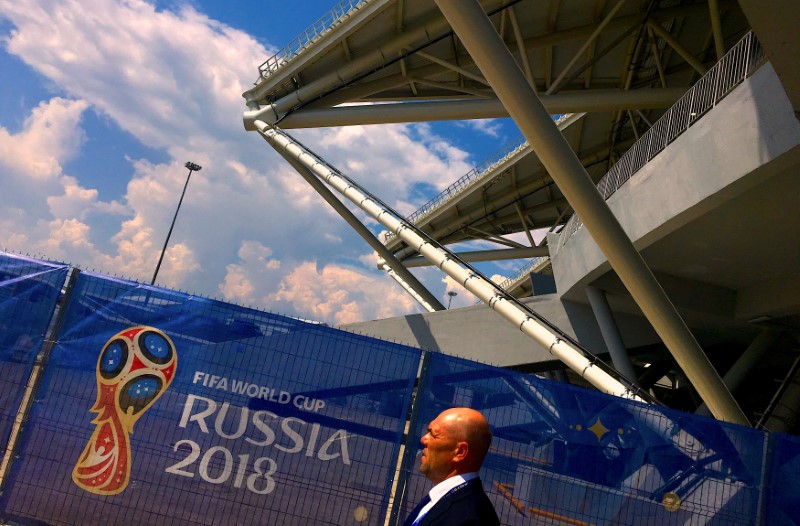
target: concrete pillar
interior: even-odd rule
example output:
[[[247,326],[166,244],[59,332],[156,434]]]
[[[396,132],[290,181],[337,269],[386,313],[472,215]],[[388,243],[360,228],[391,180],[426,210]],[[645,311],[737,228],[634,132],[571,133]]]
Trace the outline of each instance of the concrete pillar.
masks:
[[[602,336],[608,348],[614,368],[634,384],[638,383],[635,371],[615,321],[607,298],[604,291],[598,289],[589,285],[586,290],[592,310],[598,322]]]

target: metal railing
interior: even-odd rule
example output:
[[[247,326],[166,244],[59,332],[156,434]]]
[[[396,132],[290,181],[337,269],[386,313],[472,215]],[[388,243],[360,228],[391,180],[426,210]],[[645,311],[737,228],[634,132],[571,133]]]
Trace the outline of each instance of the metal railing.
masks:
[[[683,133],[738,85],[767,61],[760,44],[751,31],[736,44],[656,122],[652,126],[618,161],[600,181],[596,186],[606,200],[635,173],[669,145],[674,140]],[[583,224],[577,214],[573,215],[562,230],[556,249],[564,245],[567,241]]]
[[[527,264],[520,268],[515,274],[498,284],[503,290],[508,290],[510,286],[514,284],[522,278],[528,275],[536,267],[550,259],[548,256],[543,256],[534,258]]]
[[[326,33],[336,26],[354,10],[369,2],[371,0],[343,0],[283,48],[259,66],[259,78],[256,84],[279,69],[302,51],[305,47],[321,38]]]
[[[461,194],[467,189],[488,177],[496,177],[494,170],[498,167],[504,165],[511,159],[529,148],[527,141],[520,135],[497,150],[483,161],[436,196],[424,204],[412,214],[406,217],[406,221],[415,224],[426,215],[444,203]],[[556,125],[560,125],[571,118],[573,114],[562,114],[555,121]],[[385,243],[395,236],[390,232],[385,232]]]
[[[519,136],[496,151],[486,159],[422,206],[406,218],[407,222],[414,223],[438,207],[443,203],[462,193],[466,189],[493,172],[495,168],[503,164],[510,158],[529,147],[523,137]],[[386,239],[390,239],[395,235],[389,232]]]

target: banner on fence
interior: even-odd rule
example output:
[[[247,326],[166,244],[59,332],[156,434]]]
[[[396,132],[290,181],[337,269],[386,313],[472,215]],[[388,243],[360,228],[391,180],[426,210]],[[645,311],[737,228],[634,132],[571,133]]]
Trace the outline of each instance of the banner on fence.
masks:
[[[748,525],[756,523],[766,436],[761,432],[655,406],[638,403],[573,386],[439,354],[431,354],[427,362],[426,380],[419,398],[420,415],[412,432],[408,454],[418,464],[421,437],[438,412],[453,406],[468,406],[483,412],[492,427],[495,439],[480,475],[504,525],[555,524],[591,525],[616,524],[638,524],[683,525],[702,518],[705,524]],[[413,469],[399,514],[404,517],[431,485]]]
[[[47,262],[0,252],[0,451],[5,451],[14,420],[31,376],[36,356],[42,347],[46,331],[51,320],[68,270],[68,265]]]
[[[5,517],[56,524],[278,524],[287,525],[382,524],[421,354],[419,350],[296,320],[84,272],[78,278],[59,339],[51,357],[4,496],[0,500],[0,511]]]

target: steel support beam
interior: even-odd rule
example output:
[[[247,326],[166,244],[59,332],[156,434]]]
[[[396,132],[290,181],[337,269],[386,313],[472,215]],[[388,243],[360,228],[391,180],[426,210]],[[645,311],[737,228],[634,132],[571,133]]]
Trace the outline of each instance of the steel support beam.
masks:
[[[759,334],[726,373],[723,377],[724,384],[733,392],[736,392],[739,387],[765,354],[781,335],[780,331],[768,329]],[[705,416],[710,416],[710,412],[706,404],[702,403],[695,412]]]
[[[714,37],[715,49],[717,57],[717,60],[721,60],[725,53],[724,38],[722,32],[719,4],[718,0],[709,0],[708,4],[709,6],[709,14]]]
[[[619,0],[595,30],[576,53],[552,84],[546,91],[546,95],[550,95],[559,89],[562,82],[572,68],[605,28],[624,4],[628,0]]]
[[[625,385],[588,359],[583,352],[553,332],[511,301],[508,295],[498,290],[483,278],[460,264],[445,251],[422,238],[403,220],[364,193],[358,185],[344,177],[281,130],[273,127],[262,121],[255,121],[255,125],[262,136],[277,150],[284,151],[306,167],[315,175],[343,195],[382,225],[394,233],[410,246],[416,247],[419,253],[457,282],[539,345],[546,349],[556,358],[562,361],[588,382],[603,392],[617,396],[642,401],[640,397],[632,393]],[[530,88],[523,76],[523,81]]]
[[[667,31],[657,22],[650,20],[648,24],[655,34],[661,38],[671,47],[689,64],[698,72],[702,77],[708,70],[693,54]]]
[[[469,100],[419,102],[396,104],[377,104],[328,108],[305,108],[286,116],[280,123],[282,129],[291,129],[393,123],[502,118],[510,116],[499,99]],[[597,90],[565,92],[541,98],[549,114],[556,114],[644,109],[666,109],[673,105],[685,92],[684,88],[625,90]],[[245,114],[246,127],[253,126],[247,121],[259,112],[249,112]]]
[[[531,247],[527,248],[514,248],[490,250],[459,252],[455,253],[460,259],[466,262],[480,262],[518,259],[549,256],[549,249],[546,247]],[[413,256],[403,260],[402,263],[405,267],[410,268],[429,266],[430,262],[420,256]],[[382,262],[378,261],[378,267],[380,268]]]
[[[563,136],[559,133],[548,112],[530,86],[477,0],[435,0],[457,35],[531,145],[538,156],[605,255],[650,322],[709,407],[716,418],[743,425],[750,425],[746,417],[638,252],[592,182],[589,176]]]

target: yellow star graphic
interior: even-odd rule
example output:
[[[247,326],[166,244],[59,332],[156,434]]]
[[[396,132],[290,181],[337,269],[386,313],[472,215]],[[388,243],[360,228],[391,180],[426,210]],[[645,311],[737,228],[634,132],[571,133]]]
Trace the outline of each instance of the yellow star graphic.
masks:
[[[597,438],[599,442],[605,434],[610,430],[604,426],[598,417],[595,423],[587,429],[591,431]]]

